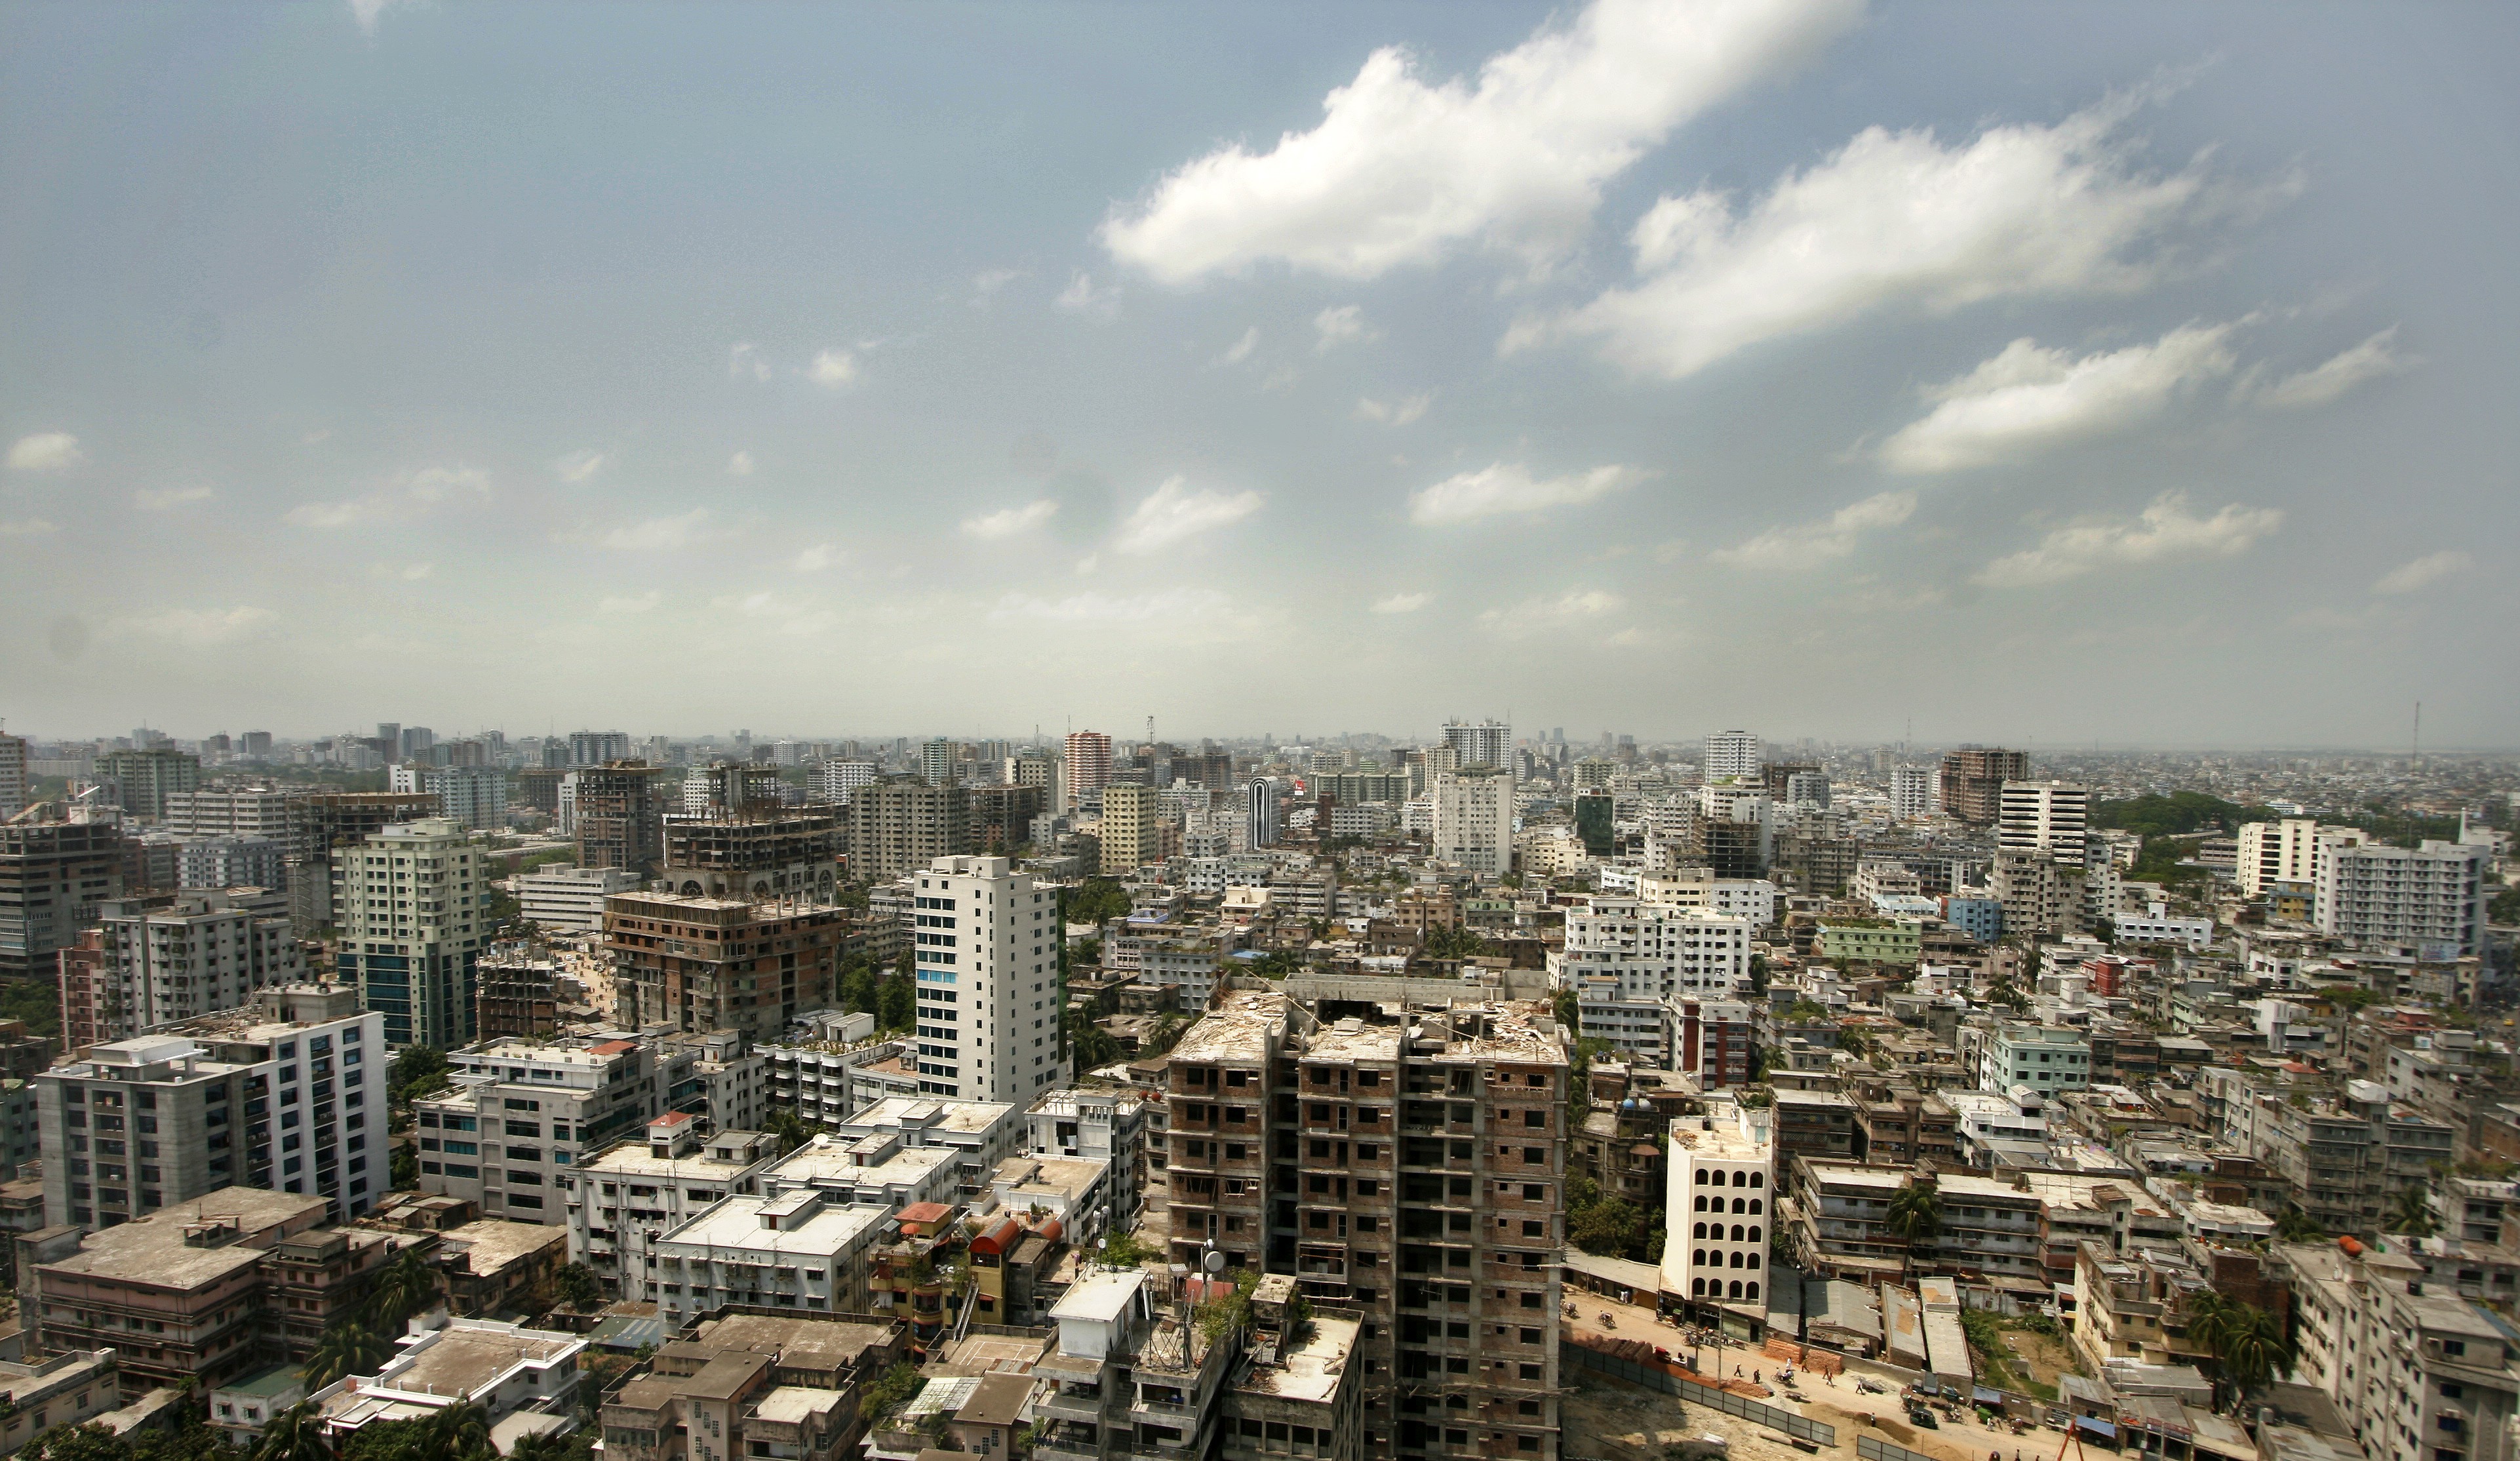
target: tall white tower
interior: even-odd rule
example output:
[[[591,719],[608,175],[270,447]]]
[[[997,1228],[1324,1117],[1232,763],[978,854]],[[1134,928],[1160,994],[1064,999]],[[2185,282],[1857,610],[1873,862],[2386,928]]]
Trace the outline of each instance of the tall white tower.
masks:
[[[1060,1028],[1064,996],[1058,962],[1062,930],[1058,891],[1012,870],[1006,857],[949,855],[915,874],[916,1062],[922,1091],[955,1098],[1030,1105],[1036,1096],[1067,1082],[1069,1066]]]
[[[1760,739],[1755,735],[1735,729],[1708,735],[1705,745],[1703,781],[1712,783],[1728,778],[1755,779],[1761,774],[1762,761]]]

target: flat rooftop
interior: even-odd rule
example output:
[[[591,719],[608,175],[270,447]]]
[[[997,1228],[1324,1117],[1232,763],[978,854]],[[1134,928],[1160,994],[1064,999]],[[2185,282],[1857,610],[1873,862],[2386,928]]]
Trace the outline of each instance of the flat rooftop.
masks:
[[[937,1132],[983,1135],[1017,1109],[1009,1103],[945,1100],[908,1096],[892,1096],[881,1099],[834,1127],[845,1132],[866,1128],[880,1129],[897,1127]]]
[[[1012,1159],[1000,1164],[993,1178],[996,1183],[1015,1183],[1014,1192],[1054,1192],[1070,1201],[1081,1200],[1107,1171],[1109,1163],[1100,1160],[1033,1157],[1027,1156]]]
[[[1304,1059],[1310,1062],[1329,1063],[1367,1061],[1392,1062],[1398,1059],[1402,1031],[1396,1027],[1372,1026],[1350,1020],[1341,1020],[1310,1037]]]
[[[822,1205],[809,1220],[791,1229],[778,1230],[762,1226],[760,1212],[775,1200],[756,1197],[731,1197],[664,1233],[659,1245],[762,1251],[778,1254],[830,1257],[842,1253],[890,1215],[883,1208]]]
[[[1312,1320],[1302,1344],[1282,1352],[1277,1366],[1251,1366],[1236,1389],[1244,1393],[1273,1395],[1317,1403],[1328,1403],[1335,1395],[1355,1348],[1360,1323],[1356,1320],[1321,1316]]]
[[[681,1158],[655,1158],[644,1135],[627,1138],[594,1158],[576,1164],[574,1170],[580,1174],[653,1180],[692,1179],[723,1181],[750,1168],[764,1159],[718,1163],[708,1154],[731,1138],[747,1138],[754,1133],[727,1132],[708,1140],[698,1151]]]
[[[1053,1319],[1077,1319],[1107,1323],[1115,1321],[1146,1284],[1143,1272],[1133,1270],[1124,1272],[1102,1272],[1080,1278],[1051,1311]]]
[[[559,1225],[526,1223],[495,1219],[481,1219],[444,1231],[441,1235],[444,1244],[467,1255],[472,1274],[479,1276],[497,1273],[515,1261],[553,1247],[566,1247],[567,1228]]]
[[[759,1419],[775,1423],[804,1425],[819,1415],[829,1414],[847,1401],[847,1394],[843,1391],[782,1385],[774,1389],[755,1402],[755,1414]]]
[[[50,1271],[170,1290],[194,1289],[260,1261],[262,1251],[239,1241],[212,1248],[191,1247],[184,1240],[187,1226],[206,1221],[233,1220],[247,1238],[296,1223],[319,1221],[329,1205],[325,1198],[248,1188],[227,1188],[85,1236],[78,1253],[40,1266]]]
[[[1227,993],[1221,1005],[1192,1025],[1169,1054],[1175,1062],[1256,1062],[1268,1058],[1271,1035],[1282,1035],[1286,1023],[1287,999],[1272,991],[1245,990]]]
[[[875,1184],[916,1180],[943,1165],[959,1163],[968,1153],[954,1147],[903,1147],[873,1167],[857,1164],[850,1138],[823,1133],[765,1169],[765,1176],[779,1182],[806,1185],[860,1183]]]
[[[740,1349],[778,1356],[784,1366],[794,1369],[834,1369],[856,1365],[869,1350],[888,1345],[894,1336],[894,1328],[836,1319],[738,1314],[701,1323],[696,1342],[723,1349]]]
[[[574,1336],[504,1326],[475,1327],[469,1321],[456,1321],[429,1342],[408,1349],[363,1388],[401,1391],[436,1396],[468,1396],[475,1393],[520,1363],[554,1361],[581,1348],[585,1343]]]

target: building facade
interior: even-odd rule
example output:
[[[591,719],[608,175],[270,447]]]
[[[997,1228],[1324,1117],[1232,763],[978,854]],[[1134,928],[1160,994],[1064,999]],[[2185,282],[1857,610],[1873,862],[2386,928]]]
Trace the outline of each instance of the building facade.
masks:
[[[489,943],[487,859],[462,825],[450,818],[434,817],[389,827],[334,853],[334,918],[340,935],[337,956],[337,975],[359,989],[367,1008],[383,1015],[386,1043],[396,1049],[416,1043],[447,1050],[475,1038],[477,960]]]
[[[915,876],[916,1051],[922,1088],[932,1094],[1024,1105],[1066,1082],[1069,1073],[1061,1017],[1064,1009],[1063,936],[1058,891],[1013,870],[1008,858],[968,856],[939,857]]]
[[[802,1013],[828,1006],[834,996],[844,917],[837,907],[633,891],[607,898],[603,949],[612,968],[619,1023],[631,1027],[661,1025],[684,1031],[735,1030],[759,1041],[776,1038]]]

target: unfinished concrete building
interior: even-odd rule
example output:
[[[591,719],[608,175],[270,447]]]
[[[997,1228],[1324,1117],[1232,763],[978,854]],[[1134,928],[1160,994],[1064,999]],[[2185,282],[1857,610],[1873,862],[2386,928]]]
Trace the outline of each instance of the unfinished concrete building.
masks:
[[[580,866],[591,869],[621,868],[651,874],[662,856],[662,817],[673,787],[665,769],[635,760],[585,768],[574,772],[573,828],[581,849]]]
[[[1564,1037],[1545,1005],[1504,1002],[1413,1011],[1389,1024],[1349,1017],[1328,1023],[1276,992],[1238,990],[1183,1036],[1168,1066],[1171,1259],[1195,1267],[1211,1246],[1231,1266],[1290,1275],[1313,1301],[1355,1308],[1366,1456],[1558,1455],[1559,1301],[1567,1066]]]
[[[670,890],[688,895],[726,898],[793,898],[827,904],[834,901],[842,833],[839,809],[828,807],[784,808],[756,802],[738,809],[665,816],[663,824],[663,864],[658,881]]]
[[[757,1041],[776,1039],[800,1013],[826,1007],[832,999],[843,926],[839,909],[792,902],[770,903],[641,891],[608,897],[604,922],[604,946],[614,973],[619,1024],[630,1027],[660,1023],[682,1031],[737,1030]]]

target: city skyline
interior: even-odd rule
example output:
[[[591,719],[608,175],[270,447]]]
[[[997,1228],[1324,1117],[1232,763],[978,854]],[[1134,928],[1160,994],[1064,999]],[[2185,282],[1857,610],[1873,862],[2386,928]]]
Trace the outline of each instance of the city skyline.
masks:
[[[2507,748],[2520,717],[2508,575],[2512,285],[2492,245],[2509,226],[2515,101],[2495,65],[2520,21],[2501,11],[1940,10],[1833,1],[1345,7],[1288,27],[1270,10],[741,12],[478,9],[365,0],[343,6],[10,10],[0,20],[21,82],[0,99],[0,175],[21,206],[0,238],[0,608],[8,729],[28,736],[348,728],[356,705],[482,727],[550,717],[606,725],[987,723],[1027,700],[1042,730],[1351,721],[1434,728],[1425,707],[1572,704],[1676,742],[1746,721],[1842,743],[2407,752],[2417,700],[2427,753]]]

